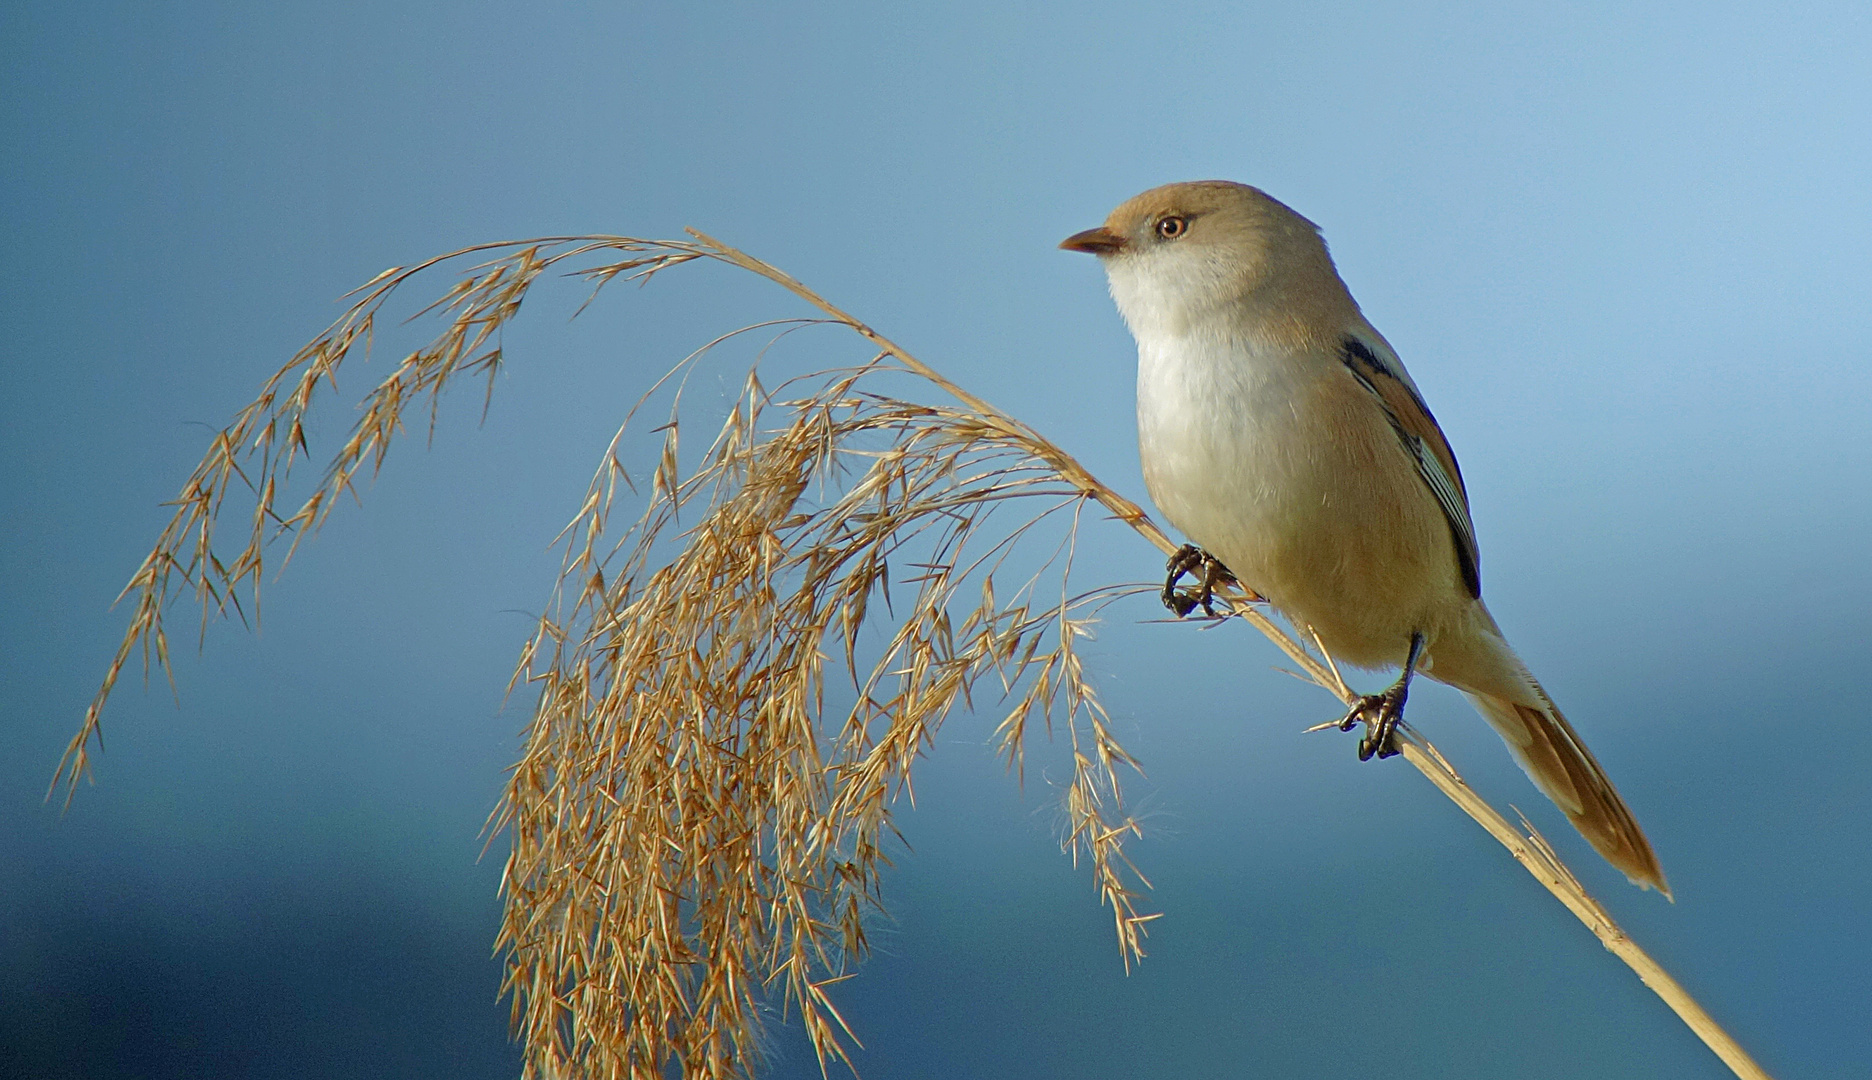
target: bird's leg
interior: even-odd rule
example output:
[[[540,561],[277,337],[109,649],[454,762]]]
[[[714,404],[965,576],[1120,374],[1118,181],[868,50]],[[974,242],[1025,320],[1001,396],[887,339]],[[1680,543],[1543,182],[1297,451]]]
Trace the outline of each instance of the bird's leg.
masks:
[[[1399,751],[1395,743],[1395,728],[1402,718],[1410,684],[1424,645],[1423,634],[1413,633],[1406,662],[1398,680],[1382,694],[1362,696],[1339,725],[1342,731],[1348,731],[1374,709],[1378,714],[1371,728],[1359,743],[1358,752],[1361,761],[1369,760],[1375,755],[1381,759],[1396,755]]]
[[[1185,544],[1168,560],[1166,581],[1162,591],[1162,603],[1181,618],[1198,606],[1202,607],[1206,615],[1214,616],[1213,595],[1215,586],[1235,582],[1234,576],[1221,562],[1193,544]],[[1200,573],[1200,588],[1178,590],[1177,585],[1183,576],[1191,573]]]

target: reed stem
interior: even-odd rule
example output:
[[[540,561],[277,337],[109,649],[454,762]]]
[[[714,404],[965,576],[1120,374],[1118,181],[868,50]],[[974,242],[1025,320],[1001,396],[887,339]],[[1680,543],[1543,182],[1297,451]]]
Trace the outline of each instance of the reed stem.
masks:
[[[1034,429],[967,391],[783,271],[696,231],[685,242],[611,236],[559,237],[481,245],[378,275],[334,325],[295,355],[216,438],[175,502],[174,516],[125,590],[137,610],[47,794],[87,776],[105,702],[136,653],[169,669],[164,616],[171,601],[193,594],[203,619],[255,615],[269,547],[290,533],[293,548],[382,464],[410,409],[427,405],[432,427],[442,390],[467,374],[493,379],[504,361],[499,334],[543,272],[594,254],[622,252],[624,260],[571,272],[600,287],[708,258],[778,283],[828,317],[859,335],[882,352],[874,364],[834,371],[802,401],[778,402],[754,374],[699,470],[683,473],[672,414],[644,516],[615,549],[605,540],[607,515],[631,481],[613,446],[565,535],[566,560],[549,607],[515,674],[542,687],[524,752],[490,827],[511,832],[503,931],[516,1026],[528,1042],[527,1076],[745,1076],[768,986],[794,1005],[821,1062],[846,1059],[844,1022],[826,992],[867,949],[863,913],[877,905],[892,798],[910,790],[910,769],[949,710],[974,705],[970,687],[990,675],[1028,687],[996,733],[1015,768],[1029,715],[1063,723],[1073,744],[1069,850],[1087,856],[1128,965],[1154,916],[1134,906],[1145,883],[1120,848],[1138,829],[1118,794],[1117,769],[1136,764],[1116,741],[1075,649],[1100,590],[1042,603],[1028,585],[996,595],[995,570],[1030,527],[1057,512],[1095,502],[1168,555],[1180,548],[1143,511]],[[1418,732],[1398,726],[1405,759],[1498,840],[1744,1080],[1768,1075],[1603,909],[1525,818],[1517,828],[1480,798]],[[409,355],[367,396],[359,421],[297,511],[284,499],[293,464],[310,453],[303,420],[349,358],[367,353],[378,313],[392,292],[440,262],[488,254],[430,308],[448,321],[440,337]],[[872,595],[891,596],[890,558],[917,536],[931,548],[906,588],[916,593],[875,671],[859,676],[856,640]],[[1272,619],[1261,597],[1226,585],[1217,598],[1279,648],[1309,679],[1350,706],[1358,700],[1323,647],[1313,652]],[[957,399],[958,409],[873,395],[857,386],[885,357]],[[996,505],[1038,497],[1045,508],[1000,540],[962,555]],[[844,722],[824,716],[824,658],[841,651],[860,695]],[[252,492],[251,527],[227,545],[214,532],[230,490]],[[689,503],[704,509],[667,565],[650,556]],[[803,492],[833,476],[850,482],[824,506],[802,502]],[[763,425],[770,407],[793,417],[779,430]],[[973,612],[961,603],[963,582],[982,591]],[[845,443],[893,439],[882,453]]]

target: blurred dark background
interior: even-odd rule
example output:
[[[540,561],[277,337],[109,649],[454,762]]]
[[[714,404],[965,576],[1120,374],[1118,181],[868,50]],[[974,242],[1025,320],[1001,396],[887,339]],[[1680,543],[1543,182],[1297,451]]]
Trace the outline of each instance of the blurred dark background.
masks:
[[[1403,354],[1464,462],[1494,612],[1637,808],[1678,891],[1675,906],[1632,889],[1589,853],[1454,693],[1414,694],[1413,718],[1489,798],[1525,808],[1629,929],[1779,1077],[1856,1076],[1872,1058],[1868,734],[1872,399],[1872,23],[1863,5],[1604,4],[1055,6],[933,5],[19,4],[0,12],[0,711],[0,1075],[27,1077],[513,1077],[518,1069],[494,956],[502,844],[481,839],[530,705],[505,679],[558,564],[547,551],[620,417],[656,372],[724,328],[801,311],[779,292],[706,270],[611,294],[574,324],[575,284],[528,301],[485,424],[473,390],[445,410],[432,450],[416,435],[268,589],[259,634],[175,614],[177,691],[125,681],[105,718],[106,752],[65,815],[44,790],[126,623],[112,604],[209,437],[377,271],[468,243],[546,233],[707,231],[782,266],[1060,442],[1136,498],[1131,347],[1091,260],[1052,249],[1142,187],[1211,175],[1256,183],[1320,223],[1366,312]],[[1148,768],[1140,865],[1157,885],[1150,959],[1127,977],[1086,874],[1059,854],[1046,748],[1020,788],[993,757],[987,718],[955,717],[922,769],[874,958],[836,999],[865,1041],[864,1077],[1721,1077],[1722,1066],[1503,851],[1402,764],[1358,765],[1350,738],[1297,733],[1335,711],[1246,630],[1163,626],[1146,600],[1113,609],[1092,652],[1122,737]],[[1152,578],[1160,558],[1121,530],[1102,530],[1086,558],[1093,576]],[[775,1025],[768,1075],[818,1075],[798,1032]],[[356,396],[396,358],[389,345],[342,388]],[[326,450],[351,419],[339,405],[322,415]]]

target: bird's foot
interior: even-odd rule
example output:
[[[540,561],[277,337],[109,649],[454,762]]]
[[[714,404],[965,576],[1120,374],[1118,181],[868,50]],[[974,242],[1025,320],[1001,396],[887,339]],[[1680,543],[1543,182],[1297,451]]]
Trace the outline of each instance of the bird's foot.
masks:
[[[1185,544],[1168,560],[1166,581],[1161,596],[1163,604],[1181,618],[1200,606],[1206,615],[1213,617],[1216,613],[1213,608],[1214,590],[1217,585],[1235,583],[1234,575],[1218,560],[1193,544]],[[1195,575],[1199,581],[1196,585],[1179,589],[1177,584],[1186,575]]]
[[[1396,727],[1402,719],[1408,688],[1407,683],[1402,680],[1381,694],[1361,696],[1339,724],[1340,730],[1349,731],[1362,720],[1369,726],[1358,747],[1359,760],[1366,761],[1375,756],[1382,759],[1397,755],[1400,751],[1396,744],[1395,735]]]
[[[1361,739],[1358,749],[1360,761],[1366,761],[1375,756],[1381,759],[1396,755],[1400,752],[1395,739],[1396,728],[1401,723],[1409,687],[1425,648],[1425,638],[1421,632],[1413,632],[1403,669],[1398,680],[1382,694],[1361,696],[1339,724],[1341,731],[1349,731],[1362,720],[1367,723],[1367,732]]]

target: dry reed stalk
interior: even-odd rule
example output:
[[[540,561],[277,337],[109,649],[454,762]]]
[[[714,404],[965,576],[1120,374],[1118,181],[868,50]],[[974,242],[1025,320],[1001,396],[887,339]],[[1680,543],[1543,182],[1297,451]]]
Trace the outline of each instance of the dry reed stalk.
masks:
[[[501,938],[529,1077],[728,1077],[752,1070],[769,997],[797,1013],[822,1065],[848,1059],[849,1032],[827,993],[866,952],[865,916],[877,907],[893,798],[911,791],[911,767],[953,707],[973,707],[980,679],[1011,704],[997,731],[1002,753],[1018,771],[1029,721],[1067,729],[1073,764],[1065,795],[1068,851],[1086,857],[1127,965],[1143,953],[1142,880],[1122,849],[1139,828],[1123,807],[1119,768],[1137,766],[1116,740],[1074,648],[1101,606],[1125,589],[1073,593],[1067,582],[1081,511],[1094,502],[1168,553],[1177,546],[1141,511],[1032,429],[976,398],[779,270],[697,232],[687,241],[568,236],[479,246],[377,276],[335,324],[297,354],[215,440],[177,499],[175,514],[124,593],[138,597],[131,625],[52,783],[71,791],[87,771],[103,705],[134,654],[169,669],[163,614],[173,598],[192,591],[206,621],[257,606],[267,545],[290,533],[283,564],[366,467],[378,471],[409,407],[427,401],[432,429],[441,391],[464,373],[493,376],[502,360],[498,335],[540,273],[565,265],[598,288],[706,258],[780,283],[825,315],[747,328],[842,325],[878,348],[870,362],[765,388],[753,373],[697,466],[683,469],[674,405],[642,515],[618,536],[606,530],[628,476],[615,438],[563,538],[566,554],[553,597],[514,674],[540,690],[525,749],[490,827],[511,832]],[[319,391],[370,336],[385,299],[414,276],[449,259],[491,253],[428,309],[449,319],[443,333],[380,381],[318,485],[287,515],[276,509],[296,460],[309,452],[303,421]],[[1418,733],[1403,731],[1404,756],[1500,841],[1745,1078],[1766,1076],[1611,920],[1535,832],[1515,829],[1478,798]],[[1223,598],[1328,692],[1354,700],[1328,656],[1316,657],[1238,589]],[[242,547],[225,560],[214,545],[215,524],[237,480],[256,500]],[[868,389],[889,374],[914,376],[948,393],[961,407],[924,405]],[[1060,526],[1050,552],[1016,559],[1017,549],[1045,546],[1048,522]],[[604,251],[627,257],[593,267],[576,263]]]

